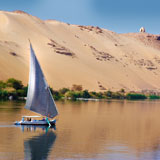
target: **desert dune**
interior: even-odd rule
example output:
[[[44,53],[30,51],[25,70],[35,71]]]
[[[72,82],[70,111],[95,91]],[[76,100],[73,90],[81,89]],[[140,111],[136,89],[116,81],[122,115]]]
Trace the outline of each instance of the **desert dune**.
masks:
[[[64,87],[70,87],[74,84],[79,84],[83,86],[83,89],[87,89],[93,91],[111,90],[116,91],[123,88],[127,91],[143,91],[145,90],[159,92],[160,90],[160,35],[155,35],[147,33],[131,33],[119,34],[102,28],[91,26],[74,25],[61,22],[54,20],[45,20],[45,21],[21,11],[10,12],[0,11],[0,80],[5,80],[12,77],[23,81],[24,85],[28,83],[29,67],[29,55],[30,57],[29,39],[30,39],[36,54],[49,85],[55,89],[58,89]]]

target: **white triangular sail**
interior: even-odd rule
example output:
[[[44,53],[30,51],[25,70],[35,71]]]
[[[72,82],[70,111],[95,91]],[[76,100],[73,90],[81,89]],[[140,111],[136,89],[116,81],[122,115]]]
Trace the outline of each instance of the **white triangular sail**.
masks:
[[[51,118],[55,117],[58,113],[55,103],[52,96],[48,85],[46,81],[42,71],[39,63],[36,57],[33,49],[31,43],[30,46],[30,68],[29,81],[27,97],[27,100],[25,108],[38,113],[44,116],[50,117]]]

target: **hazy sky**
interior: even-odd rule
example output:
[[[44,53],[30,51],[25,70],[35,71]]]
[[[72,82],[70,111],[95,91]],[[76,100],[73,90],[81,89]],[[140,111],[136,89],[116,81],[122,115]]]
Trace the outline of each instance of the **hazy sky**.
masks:
[[[160,34],[160,0],[0,0],[0,9],[9,11],[18,10],[22,10],[29,13],[42,19],[54,19],[72,24],[91,25],[99,26],[119,33],[134,32],[138,32],[140,27],[143,26],[145,27],[147,32],[151,33]]]

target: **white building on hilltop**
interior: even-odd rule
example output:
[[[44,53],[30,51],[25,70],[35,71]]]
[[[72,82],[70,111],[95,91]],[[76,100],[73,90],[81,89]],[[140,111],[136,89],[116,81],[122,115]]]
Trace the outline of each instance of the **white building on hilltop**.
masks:
[[[141,27],[139,31],[143,33],[145,32],[145,28],[143,27]]]

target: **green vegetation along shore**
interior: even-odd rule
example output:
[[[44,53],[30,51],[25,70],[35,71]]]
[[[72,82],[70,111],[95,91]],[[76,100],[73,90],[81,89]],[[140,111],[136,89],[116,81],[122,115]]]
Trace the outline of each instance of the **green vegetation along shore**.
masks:
[[[154,99],[160,99],[160,96],[156,95],[147,95],[140,93],[126,93],[124,89],[119,90],[121,91],[114,92],[110,91],[110,90],[102,92],[97,92],[85,90],[84,91],[82,85],[78,85],[74,84],[71,89],[67,88],[63,88],[58,90],[53,90],[51,87],[51,92],[55,100],[67,99],[72,100],[83,100],[92,99],[122,99],[135,100]],[[14,79],[15,78],[11,78],[6,81],[0,81],[0,100],[25,100],[27,93],[28,86],[24,86],[22,83],[22,81]]]

